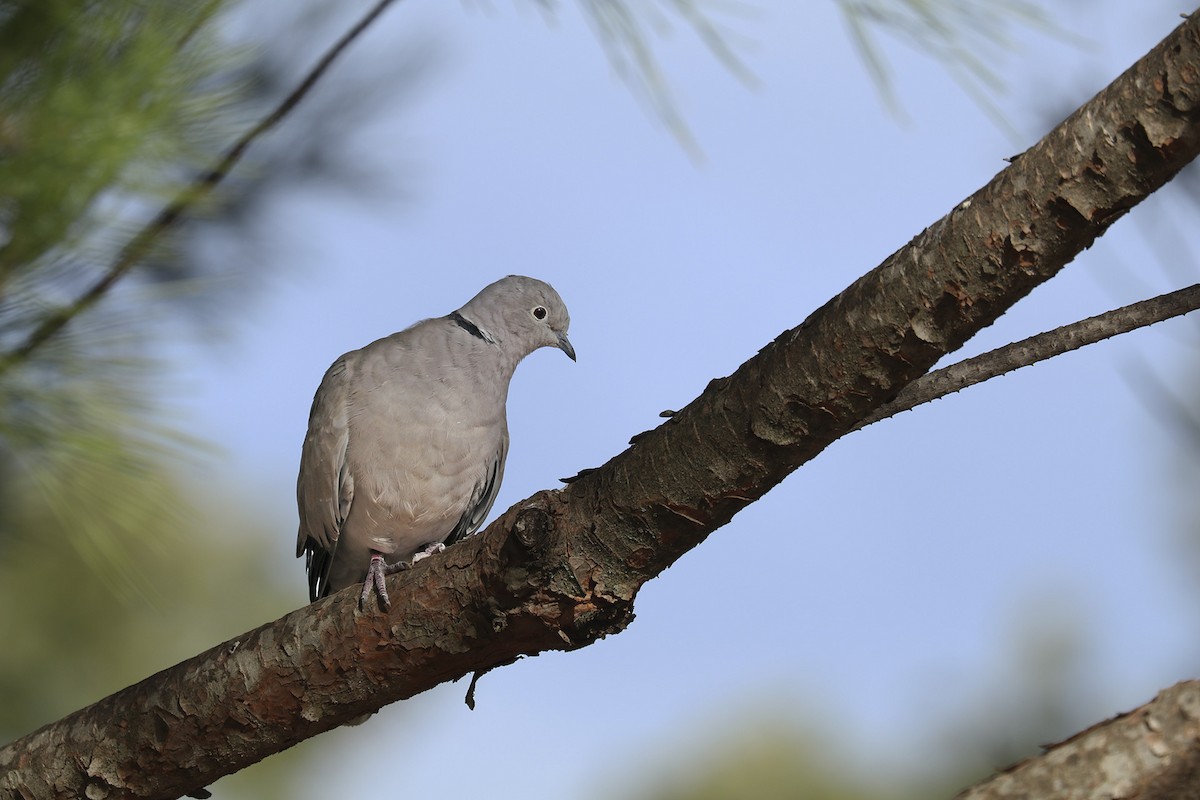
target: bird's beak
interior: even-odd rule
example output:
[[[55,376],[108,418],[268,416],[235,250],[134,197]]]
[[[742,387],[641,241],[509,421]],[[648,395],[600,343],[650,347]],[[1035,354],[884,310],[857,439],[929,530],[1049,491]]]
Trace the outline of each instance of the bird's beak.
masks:
[[[568,338],[566,333],[560,333],[557,337],[557,347],[563,351],[572,361],[577,361],[575,350]]]

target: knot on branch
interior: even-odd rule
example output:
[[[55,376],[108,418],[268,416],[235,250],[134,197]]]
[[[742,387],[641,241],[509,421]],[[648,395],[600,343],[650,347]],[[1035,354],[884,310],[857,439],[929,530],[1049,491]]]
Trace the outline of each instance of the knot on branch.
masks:
[[[522,549],[531,554],[543,551],[549,541],[551,529],[551,519],[546,510],[535,506],[525,506],[518,512],[517,518],[512,527],[513,539]]]
[[[814,418],[824,418],[826,422],[835,420],[836,416],[826,408],[814,408],[798,398],[793,397],[782,399],[770,405],[764,403],[751,418],[751,430],[754,436],[761,441],[778,447],[792,447],[810,434]]]
[[[518,508],[512,508],[493,525],[503,531],[503,535],[495,537],[495,571],[492,575],[493,582],[488,590],[493,598],[504,598],[502,605],[512,606],[525,601],[543,589],[551,579],[551,575],[561,570],[561,561],[553,552],[559,544],[556,538],[556,520],[548,493],[543,492],[535,495]]]

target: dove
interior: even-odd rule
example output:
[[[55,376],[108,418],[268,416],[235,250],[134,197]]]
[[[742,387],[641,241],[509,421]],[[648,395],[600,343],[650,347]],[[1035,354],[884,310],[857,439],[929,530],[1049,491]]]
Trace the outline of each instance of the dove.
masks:
[[[547,282],[512,274],[485,287],[460,309],[442,317],[428,319],[341,356],[328,368],[315,394],[301,456],[297,487],[299,518],[297,556],[306,558],[310,602],[361,582],[360,606],[366,607],[373,589],[384,611],[391,607],[383,578],[477,531],[492,507],[502,480],[509,443],[505,406],[514,369],[527,355],[543,347],[557,347],[574,361],[577,355],[568,337],[569,315],[562,298]]]

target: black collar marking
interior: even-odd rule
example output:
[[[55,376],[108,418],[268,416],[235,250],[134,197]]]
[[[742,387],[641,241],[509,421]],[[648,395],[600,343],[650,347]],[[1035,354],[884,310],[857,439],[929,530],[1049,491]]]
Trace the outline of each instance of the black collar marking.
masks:
[[[476,325],[462,316],[459,312],[455,311],[448,315],[448,318],[471,335],[489,343],[493,343],[492,338]]]

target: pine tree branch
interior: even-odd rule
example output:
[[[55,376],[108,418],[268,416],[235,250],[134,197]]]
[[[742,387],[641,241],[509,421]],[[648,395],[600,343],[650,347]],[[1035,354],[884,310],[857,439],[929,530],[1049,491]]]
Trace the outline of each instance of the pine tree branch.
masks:
[[[1200,309],[1200,283],[1189,287],[1141,301],[1051,330],[1002,347],[924,375],[901,390],[894,399],[866,417],[855,429],[861,428],[974,385],[1010,372],[1100,341]]]
[[[1127,798],[1141,800],[1173,800],[1196,797],[1200,782],[1200,681],[1185,681],[1159,693],[1153,701],[1083,731],[1062,742],[1045,747],[1045,753],[1008,767],[956,796],[956,800],[1012,800],[1016,798],[1058,799]]]
[[[794,328],[779,336],[727,378],[713,381],[695,401],[619,455],[559,491],[541,492],[509,509],[484,531],[389,579],[392,612],[356,611],[356,591],[350,588],[194,657],[0,748],[0,798],[176,797],[373,709],[524,655],[583,647],[628,625],[640,587],[915,380],[1042,282],[1050,279],[1130,208],[1161,186],[1200,153],[1200,14],[1193,15],[1153,50],[972,196]],[[1133,763],[1147,781],[1171,759]]]
[[[350,44],[355,41],[395,0],[379,0],[376,4],[327,51],[299,84],[268,114],[241,136],[214,165],[197,177],[125,244],[105,273],[72,302],[48,314],[26,339],[0,358],[0,374],[25,360],[77,316],[92,307],[149,254],[154,245],[221,182],[226,178],[252,144],[282,121],[305,97]]]

